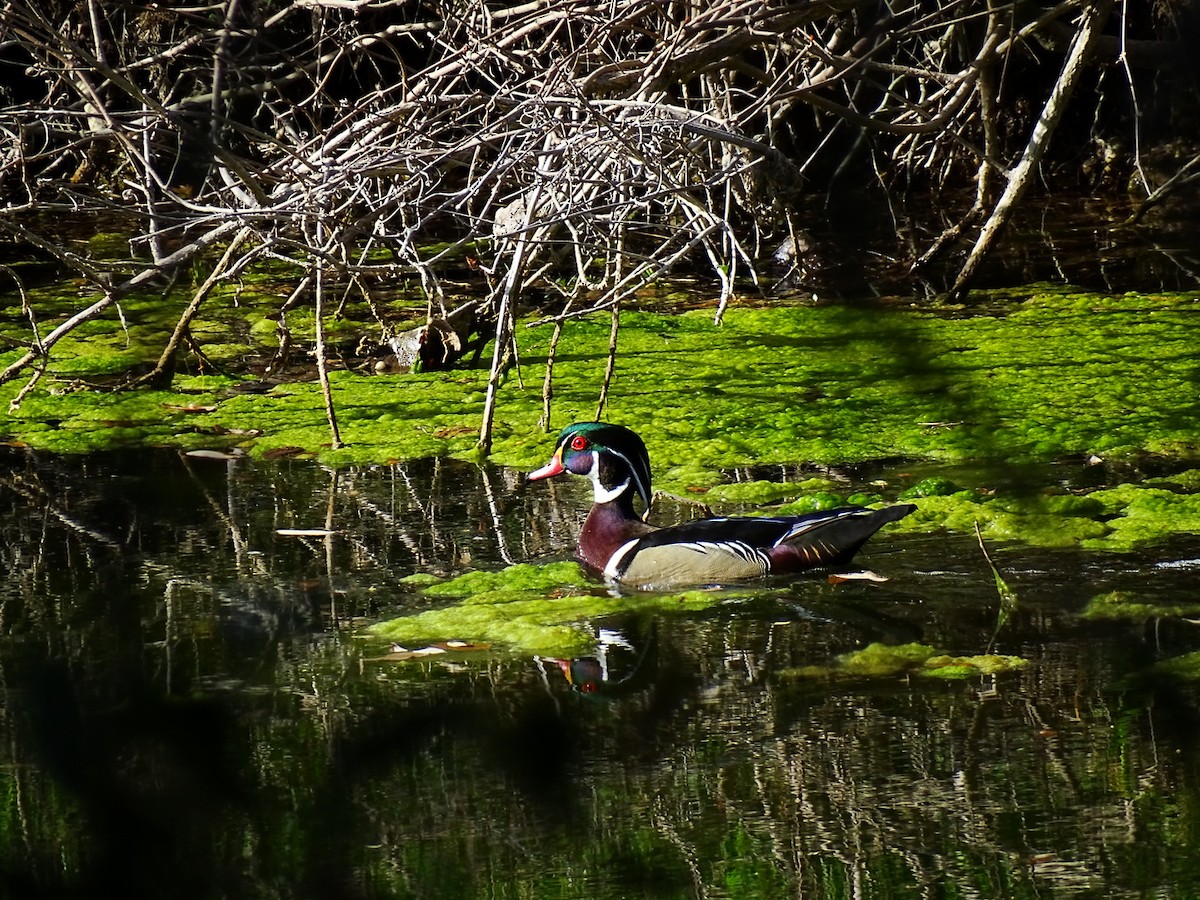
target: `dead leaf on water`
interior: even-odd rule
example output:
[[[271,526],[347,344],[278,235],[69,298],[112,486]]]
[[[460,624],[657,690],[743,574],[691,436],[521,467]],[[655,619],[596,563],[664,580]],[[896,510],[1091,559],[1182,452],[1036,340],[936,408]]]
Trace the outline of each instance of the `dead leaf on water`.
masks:
[[[442,648],[447,650],[462,651],[476,651],[491,649],[491,644],[486,642],[477,642],[458,640],[447,640],[449,641],[435,643],[433,646]]]
[[[888,581],[888,578],[877,573],[867,570],[842,573],[832,573],[828,575],[828,583],[836,585],[841,583],[857,581],[864,581],[876,583],[883,583]]]
[[[239,451],[230,451],[207,449],[196,449],[186,451],[185,455],[192,458],[221,460],[226,461],[239,458],[244,454]]]
[[[448,652],[440,647],[429,646],[413,650],[409,650],[402,647],[398,647],[391,652],[379,657],[375,657],[367,661],[402,661],[438,655]]]

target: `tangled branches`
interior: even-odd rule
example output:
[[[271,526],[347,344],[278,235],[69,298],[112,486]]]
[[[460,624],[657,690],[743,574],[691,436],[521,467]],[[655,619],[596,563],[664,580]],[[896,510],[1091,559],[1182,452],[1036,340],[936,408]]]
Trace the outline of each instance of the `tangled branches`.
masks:
[[[281,0],[170,8],[111,0],[6,0],[0,22],[6,41],[0,61],[17,73],[0,114],[8,148],[0,162],[0,230],[55,257],[94,286],[100,298],[43,337],[0,373],[1,381],[44,359],[59,336],[214,246],[225,252],[194,296],[175,337],[199,311],[210,287],[269,257],[295,265],[297,287],[283,309],[305,300],[324,312],[327,291],[361,291],[401,273],[420,277],[433,315],[445,316],[444,265],[467,251],[482,260],[496,342],[481,444],[485,446],[518,301],[533,287],[558,292],[561,301],[551,320],[618,307],[639,288],[680,264],[707,266],[721,287],[718,320],[739,282],[756,279],[754,262],[764,237],[789,234],[794,199],[806,177],[835,167],[865,141],[887,180],[977,170],[980,209],[985,209],[1009,152],[995,119],[1000,67],[1037,37],[1095,7],[1093,33],[1102,29],[1109,5],[1073,0],[1027,12],[1022,4],[961,0],[880,6],[861,0],[665,2],[548,0],[502,5],[475,0]],[[117,211],[130,223],[142,264],[98,267],[55,238],[46,217]],[[168,373],[174,339],[153,375]]]

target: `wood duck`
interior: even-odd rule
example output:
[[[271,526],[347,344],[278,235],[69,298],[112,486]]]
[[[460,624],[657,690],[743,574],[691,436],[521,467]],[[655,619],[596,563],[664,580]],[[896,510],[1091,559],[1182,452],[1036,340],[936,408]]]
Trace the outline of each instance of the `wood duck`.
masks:
[[[875,509],[853,506],[795,516],[707,518],[666,527],[654,527],[635,514],[634,497],[640,497],[647,514],[651,501],[651,473],[648,453],[641,437],[623,426],[599,422],[581,422],[563,429],[549,463],[526,476],[534,481],[566,473],[585,476],[593,482],[594,502],[578,538],[578,559],[616,585],[647,590],[665,589],[685,585],[712,585],[847,563],[878,529],[911,513],[916,507],[910,503]]]

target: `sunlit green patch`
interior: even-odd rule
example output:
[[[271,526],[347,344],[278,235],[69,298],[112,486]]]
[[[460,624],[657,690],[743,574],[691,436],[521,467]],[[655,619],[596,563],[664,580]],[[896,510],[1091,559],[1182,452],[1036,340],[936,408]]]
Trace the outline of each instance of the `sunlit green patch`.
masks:
[[[588,582],[578,564],[565,562],[545,565],[518,564],[499,571],[475,571],[424,589],[426,596],[459,600],[452,605],[378,623],[368,628],[369,634],[402,644],[454,639],[489,642],[519,653],[568,655],[589,649],[594,638],[578,624],[593,617],[611,614],[619,607],[618,600],[601,592],[588,593]]]
[[[1146,484],[1153,485],[1165,484],[1174,485],[1188,492],[1200,492],[1200,469],[1191,469],[1171,475],[1146,479]]]
[[[105,232],[93,234],[86,242],[87,251],[95,258],[113,260],[127,259],[131,258],[131,251],[129,237],[123,233]]]
[[[428,586],[442,583],[442,578],[431,573],[416,572],[409,575],[397,579],[398,583],[417,586]]]
[[[1200,533],[1200,474],[1195,470],[1142,486],[1122,486],[1077,497],[1061,490],[1018,497],[962,489],[940,476],[850,497],[831,480],[727,482],[727,470],[752,464],[849,463],[878,459],[1031,461],[1087,453],[1110,459],[1155,452],[1196,452],[1194,385],[1200,377],[1191,334],[1200,301],[1191,295],[1106,296],[1039,288],[999,299],[989,307],[1004,314],[953,318],[900,308],[791,307],[733,308],[717,328],[708,309],[670,315],[628,312],[622,316],[618,362],[605,417],[634,427],[645,438],[653,461],[655,488],[720,509],[753,504],[773,513],[802,513],[850,502],[871,504],[913,497],[920,509],[892,529],[972,531],[977,523],[987,540],[1126,551],[1181,532]],[[243,393],[234,374],[198,376],[198,361],[182,350],[172,391],[107,392],[75,389],[133,365],[150,366],[191,295],[188,287],[167,297],[134,296],[87,325],[57,346],[50,370],[6,424],[3,437],[66,453],[141,443],[185,448],[238,446],[255,456],[295,447],[334,467],[442,455],[478,461],[477,436],[488,384],[484,369],[388,376],[334,370],[330,379],[340,447],[330,426],[320,386],[314,381],[278,385],[266,392]],[[522,364],[502,381],[490,462],[529,469],[546,462],[559,426],[593,416],[609,340],[610,320],[604,315],[565,322],[554,374],[553,425],[548,434],[539,427],[542,381],[550,328],[517,328]],[[218,366],[235,370],[246,355],[273,353],[280,300],[294,282],[284,269],[215,290],[190,330]],[[350,302],[343,318],[330,317],[328,332],[346,348],[359,336],[378,336],[378,327],[361,303]],[[45,325],[69,315],[94,299],[59,290],[33,297]],[[286,314],[296,342],[294,358],[305,359],[314,324],[310,303]],[[0,332],[20,340],[28,328],[16,315]],[[0,404],[6,404],[21,386],[18,380],[0,387]]]
[[[705,492],[705,502],[751,503],[760,505],[798,497],[800,495],[824,490],[836,484],[829,479],[815,478],[793,483],[785,483],[766,481],[756,481],[714,485]]]
[[[958,493],[961,489],[951,481],[945,478],[937,476],[931,476],[909,487],[899,494],[899,499],[908,500],[922,498],[948,496]]]
[[[947,460],[980,458],[1039,459],[1084,452],[1113,457],[1157,450],[1181,453],[1198,447],[1190,390],[1199,370],[1188,334],[1200,302],[1189,295],[1108,296],[1048,291],[1009,305],[1006,315],[950,318],[910,310],[825,307],[734,308],[716,328],[707,309],[667,316],[630,312],[623,315],[618,364],[605,416],[636,426],[646,439],[664,488],[678,465],[703,473],[750,463],[850,462],[897,456]],[[348,448],[333,449],[321,404],[305,404],[276,427],[246,447],[255,454],[285,443],[305,446],[335,465],[440,454],[472,457],[486,380],[480,371],[381,377],[354,373],[335,380],[335,399]],[[53,365],[65,372],[111,372],[134,360],[151,361],[189,295],[183,290],[169,300],[145,298],[123,304],[126,326],[112,314],[87,325]],[[523,369],[509,374],[502,388],[492,459],[500,464],[535,466],[553,445],[553,435],[539,431],[540,389],[550,328],[517,328]],[[555,371],[554,426],[593,416],[608,343],[609,319],[601,316],[565,323]],[[233,364],[253,346],[268,352],[275,341],[277,297],[243,289],[236,301],[225,287],[209,300],[191,331],[209,341],[220,364]],[[328,320],[330,337],[347,341],[379,331],[353,303],[344,318]],[[311,306],[303,305],[287,315],[297,341],[308,341],[313,327]],[[245,408],[230,402],[212,415],[225,427],[242,427]],[[73,414],[69,399],[56,414],[61,419]],[[60,303],[78,309],[84,298],[67,298]],[[23,333],[19,323],[4,326],[15,337]],[[376,398],[386,390],[391,407]],[[263,401],[274,420],[276,405]],[[191,365],[184,353],[180,371]]]
[[[559,655],[568,656],[590,650],[595,637],[577,624],[591,616],[611,614],[615,609],[616,601],[587,595],[523,599],[519,592],[503,591],[494,593],[486,602],[456,605],[382,622],[368,629],[371,635],[405,645],[452,639],[492,643],[517,653]]]
[[[1173,533],[1200,533],[1200,493],[1178,493],[1168,489],[1141,485],[1123,484],[1111,489],[1096,491],[1088,496],[1101,504],[1104,512],[1115,517],[1106,521],[1111,531],[1101,538],[1082,542],[1083,547],[1095,549],[1132,549],[1154,543]]]
[[[801,515],[812,512],[834,509],[849,502],[847,498],[829,491],[818,491],[806,495],[790,503],[782,505],[774,512],[780,515]]]
[[[498,571],[476,571],[424,588],[425,597],[457,600],[450,605],[378,623],[368,628],[368,635],[408,646],[455,639],[488,644],[516,653],[568,656],[595,649],[594,623],[619,612],[674,613],[696,611],[755,594],[753,590],[744,592],[693,590],[670,594],[613,595],[602,585],[588,579],[576,562],[561,562],[544,565],[517,564]]]
[[[588,585],[589,581],[577,563],[564,561],[544,565],[528,564],[515,564],[498,571],[472,571],[445,582],[428,587],[425,591],[428,596],[471,598],[485,597],[495,592],[519,592],[523,591],[546,592],[560,590],[566,586],[576,588]]]
[[[1177,617],[1193,617],[1200,616],[1200,601],[1189,603],[1159,603],[1146,600],[1131,592],[1125,591],[1115,591],[1094,596],[1089,602],[1082,614],[1087,619],[1142,621],[1156,618]]]
[[[839,656],[830,666],[809,666],[786,670],[780,674],[798,678],[891,678],[912,675],[944,679],[962,679],[1009,672],[1026,666],[1029,662],[1021,657],[990,654],[971,656],[953,656],[919,643],[896,645],[873,643],[863,649]]]
[[[1191,680],[1200,679],[1200,650],[1159,662],[1152,667],[1155,673]]]
[[[64,453],[77,453],[121,447],[168,446],[183,449],[231,445],[239,439],[206,424],[204,411],[218,404],[219,391],[198,389],[185,395],[170,391],[105,392],[99,391],[78,391],[59,397],[39,393],[31,396],[22,406],[7,418],[5,429],[10,435],[17,434],[33,448]],[[58,413],[69,408],[73,414],[58,421]]]
[[[1180,493],[1157,487],[1127,484],[1083,494],[1051,493],[1024,495],[990,495],[981,491],[962,491],[946,496],[916,498],[917,511],[892,527],[897,530],[924,531],[937,527],[968,533],[977,527],[988,540],[1020,542],[1045,547],[1077,547],[1096,550],[1129,551],[1158,542],[1179,533],[1200,533],[1200,494]]]

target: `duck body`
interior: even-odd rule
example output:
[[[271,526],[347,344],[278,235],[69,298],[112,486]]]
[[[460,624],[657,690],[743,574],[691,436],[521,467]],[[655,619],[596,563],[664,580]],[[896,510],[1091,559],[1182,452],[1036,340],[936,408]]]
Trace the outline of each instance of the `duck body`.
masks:
[[[586,422],[569,426],[560,434],[552,460],[527,478],[537,480],[565,473],[587,476],[593,483],[594,502],[579,536],[577,555],[583,563],[616,585],[649,590],[744,581],[767,576],[847,563],[878,529],[911,513],[916,507],[908,503],[879,509],[851,506],[797,516],[767,517],[715,517],[664,527],[651,526],[636,514],[633,500],[639,496],[648,510],[651,498],[649,456],[641,439],[629,429],[608,423]]]

